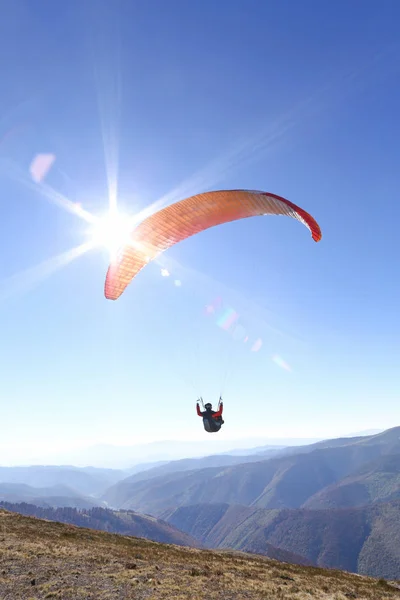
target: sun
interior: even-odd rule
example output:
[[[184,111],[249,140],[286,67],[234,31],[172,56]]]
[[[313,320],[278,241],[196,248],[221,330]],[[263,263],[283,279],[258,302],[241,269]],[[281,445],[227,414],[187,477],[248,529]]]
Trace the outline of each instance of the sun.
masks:
[[[111,258],[115,256],[121,246],[127,242],[130,234],[134,226],[134,219],[128,215],[115,211],[111,211],[96,219],[89,232],[92,247],[104,247],[109,253]]]

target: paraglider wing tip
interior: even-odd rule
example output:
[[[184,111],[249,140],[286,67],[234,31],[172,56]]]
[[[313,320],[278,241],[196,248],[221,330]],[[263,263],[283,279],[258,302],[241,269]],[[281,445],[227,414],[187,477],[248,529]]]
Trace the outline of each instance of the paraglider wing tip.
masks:
[[[321,232],[317,233],[314,233],[313,231],[312,236],[315,242],[317,242],[321,241],[322,237],[322,233]]]
[[[114,295],[113,295],[111,291],[109,290],[107,286],[106,286],[104,291],[104,295],[107,300],[115,300],[119,297]]]
[[[119,291],[118,286],[115,285],[113,279],[114,279],[113,266],[114,265],[110,265],[107,271],[104,287],[104,295],[106,299],[110,300],[114,300],[118,299],[123,290]]]
[[[289,207],[295,212],[296,217],[299,221],[303,222],[310,231],[312,236],[312,238],[315,242],[319,242],[322,238],[322,233],[320,227],[314,218],[306,211],[290,201],[284,198],[271,193],[265,194],[271,196],[275,198]]]
[[[307,213],[304,214],[307,215],[307,220],[303,217],[305,221],[307,226],[310,230],[311,231],[312,239],[316,242],[317,242],[321,241],[322,237],[322,233],[320,228],[317,222]],[[306,211],[301,211],[304,212]]]

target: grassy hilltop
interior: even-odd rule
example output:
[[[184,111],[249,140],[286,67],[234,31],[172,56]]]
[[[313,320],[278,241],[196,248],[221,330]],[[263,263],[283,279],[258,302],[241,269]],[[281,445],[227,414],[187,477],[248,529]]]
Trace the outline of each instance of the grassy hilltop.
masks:
[[[184,599],[225,600],[297,600],[400,599],[400,588],[396,584],[343,572],[283,563],[263,557],[235,552],[202,550],[152,542],[147,540],[102,532],[24,516],[0,510],[0,596],[1,600],[34,599],[92,600],[157,599],[180,600]]]

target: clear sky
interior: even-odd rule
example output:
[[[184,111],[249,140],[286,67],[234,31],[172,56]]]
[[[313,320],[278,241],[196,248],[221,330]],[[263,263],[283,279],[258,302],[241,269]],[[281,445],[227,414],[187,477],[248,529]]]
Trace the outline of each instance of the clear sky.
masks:
[[[1,188],[0,253],[0,462],[29,461],[37,452],[50,457],[58,449],[101,443],[126,444],[168,439],[208,439],[195,412],[196,396],[215,402],[222,391],[225,401],[225,423],[220,439],[331,436],[362,429],[392,427],[400,423],[400,251],[399,247],[400,131],[400,47],[398,33],[399,1],[232,0],[65,1],[2,2],[0,22],[0,184]],[[116,303],[104,299],[103,288],[109,255],[104,248],[96,248],[66,263],[71,251],[90,240],[88,223],[78,216],[76,205],[96,216],[104,214],[116,192],[119,210],[132,215],[154,204],[160,206],[203,191],[224,188],[260,189],[282,195],[311,213],[322,227],[323,240],[315,245],[307,229],[294,220],[275,217],[248,219],[209,230],[171,248],[160,261],[145,268]],[[249,342],[234,340],[204,308],[217,299],[238,314]],[[33,160],[43,153],[54,155],[54,162],[38,184],[30,172]],[[259,338],[263,345],[255,352],[250,349]]]

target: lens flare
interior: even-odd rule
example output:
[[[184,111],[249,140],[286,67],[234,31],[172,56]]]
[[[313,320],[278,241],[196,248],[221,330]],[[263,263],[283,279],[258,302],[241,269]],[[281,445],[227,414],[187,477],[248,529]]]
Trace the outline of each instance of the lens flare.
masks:
[[[246,324],[242,322],[242,318],[238,312],[232,307],[226,304],[221,297],[217,297],[217,298],[205,306],[204,311],[205,316],[210,317],[215,324],[221,329],[227,332],[232,338],[234,342],[239,342],[245,344],[250,341],[249,347],[252,352],[258,352],[261,348],[263,344],[261,337],[254,339]]]
[[[30,165],[30,173],[32,178],[34,182],[39,183],[44,179],[50,170],[56,158],[54,154],[37,154],[33,160]]]
[[[291,372],[292,369],[291,368],[285,360],[280,356],[276,354],[272,356],[272,360],[276,365],[285,370],[289,372]]]
[[[262,342],[261,338],[258,338],[254,343],[251,348],[251,351],[254,352],[258,352],[262,346]]]
[[[231,327],[239,317],[238,313],[231,308],[227,308],[217,320],[217,325],[226,331],[230,329]]]

